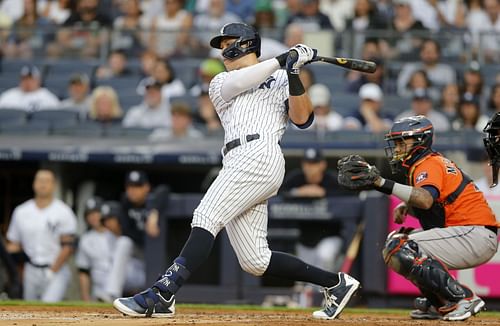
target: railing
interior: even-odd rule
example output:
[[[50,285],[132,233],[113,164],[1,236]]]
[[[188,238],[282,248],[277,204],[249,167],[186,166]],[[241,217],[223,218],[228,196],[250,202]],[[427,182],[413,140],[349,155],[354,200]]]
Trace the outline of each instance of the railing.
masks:
[[[0,30],[0,44],[5,58],[27,59],[56,58],[105,59],[110,51],[117,48],[123,49],[132,56],[137,56],[143,49],[151,49],[165,56],[174,56],[207,57],[210,49],[208,43],[209,38],[218,33],[218,30],[197,30],[169,32],[163,31],[112,29],[95,27],[91,28],[44,26],[35,29],[17,28]],[[402,33],[391,30],[344,31],[339,33],[332,31],[321,31],[321,33],[305,33],[305,43],[319,48],[332,47],[324,50],[328,54],[355,57],[362,57],[362,44],[369,39],[380,39],[384,45],[384,56],[394,60],[414,60],[418,58],[418,48],[423,38],[437,39],[442,48],[442,55],[445,60],[466,60],[475,57],[481,62],[500,62],[500,34],[493,32],[482,32],[474,34],[464,29],[446,29],[438,31],[417,31]],[[262,30],[263,37],[281,40],[284,30],[276,28]]]

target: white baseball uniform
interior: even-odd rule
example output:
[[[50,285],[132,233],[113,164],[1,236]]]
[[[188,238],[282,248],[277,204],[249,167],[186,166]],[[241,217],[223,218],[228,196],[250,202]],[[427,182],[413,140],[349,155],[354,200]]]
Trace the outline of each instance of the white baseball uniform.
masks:
[[[99,298],[105,298],[109,295],[117,296],[121,296],[124,286],[126,285],[125,290],[135,290],[144,286],[145,282],[145,274],[143,261],[132,257],[133,247],[133,243],[130,238],[123,236],[117,237],[111,232],[107,230],[101,232],[94,230],[90,230],[81,237],[76,257],[76,264],[78,268],[90,271],[90,276],[92,284],[92,296],[94,299]],[[116,268],[124,271],[116,274],[111,271]]]
[[[225,131],[225,144],[239,138],[241,145],[227,152],[223,147],[223,168],[208,190],[194,214],[192,226],[204,228],[216,236],[221,229],[225,227],[240,264],[245,271],[255,275],[263,275],[270,261],[271,253],[267,241],[267,199],[276,194],[283,180],[285,169],[285,162],[279,143],[289,121],[286,101],[289,95],[288,78],[285,70],[280,70],[274,58],[249,67],[218,74],[210,83],[209,94]],[[258,139],[247,141],[247,135],[259,135]],[[248,86],[245,90],[242,84]]]
[[[33,198],[15,208],[7,233],[7,240],[20,244],[31,262],[25,264],[23,280],[24,294],[24,300],[41,300],[47,302],[55,302],[63,299],[71,274],[66,264],[56,273],[50,275],[49,268],[55,261],[61,250],[61,235],[75,235],[77,228],[77,221],[72,209],[59,199],[54,199],[50,205],[42,209],[38,208]]]

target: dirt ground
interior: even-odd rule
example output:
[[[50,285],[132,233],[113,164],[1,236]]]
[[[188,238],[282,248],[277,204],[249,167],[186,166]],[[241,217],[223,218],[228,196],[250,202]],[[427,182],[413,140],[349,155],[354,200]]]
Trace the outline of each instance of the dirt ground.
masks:
[[[281,326],[290,325],[324,325],[328,324],[339,325],[365,325],[370,326],[374,325],[387,326],[396,325],[400,326],[435,325],[450,325],[450,322],[438,321],[412,321],[406,315],[398,314],[385,314],[377,313],[371,314],[347,309],[338,319],[331,321],[320,321],[312,319],[310,311],[303,311],[287,310],[283,311],[220,309],[204,308],[177,308],[176,316],[168,319],[157,319],[133,318],[125,317],[112,308],[43,306],[0,306],[0,325],[31,326],[54,325],[89,325],[93,326],[136,325],[220,325],[224,326],[237,325]],[[500,325],[500,320],[494,316],[484,313],[463,322],[459,325]]]

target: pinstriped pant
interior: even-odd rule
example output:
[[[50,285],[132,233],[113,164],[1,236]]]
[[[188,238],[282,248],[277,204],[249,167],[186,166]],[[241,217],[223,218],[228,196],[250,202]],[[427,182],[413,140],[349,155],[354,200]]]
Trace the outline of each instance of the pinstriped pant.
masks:
[[[270,260],[271,254],[267,241],[267,221],[268,217],[267,204],[267,199],[276,194],[283,180],[285,169],[285,162],[280,148],[276,141],[264,137],[242,145],[228,152],[223,161],[223,167],[194,212],[192,227],[204,228],[216,236],[221,229],[225,226],[231,244],[238,258],[240,265],[245,271],[255,275],[262,275],[266,270]]]

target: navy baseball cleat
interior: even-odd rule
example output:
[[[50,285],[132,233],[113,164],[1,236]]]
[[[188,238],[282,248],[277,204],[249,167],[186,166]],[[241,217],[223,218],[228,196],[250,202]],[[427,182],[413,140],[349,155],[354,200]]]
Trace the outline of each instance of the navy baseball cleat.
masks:
[[[313,317],[319,319],[323,319],[327,320],[334,319],[341,313],[349,301],[352,296],[357,290],[360,286],[360,282],[349,275],[341,272],[338,273],[340,281],[339,284],[329,288],[325,288],[324,291],[325,298],[324,309],[313,312]]]
[[[121,298],[116,299],[113,303],[114,308],[126,315],[134,317],[145,317],[166,318],[173,317],[175,313],[175,298],[173,294],[169,300],[166,300],[156,288],[151,288],[131,297]]]

